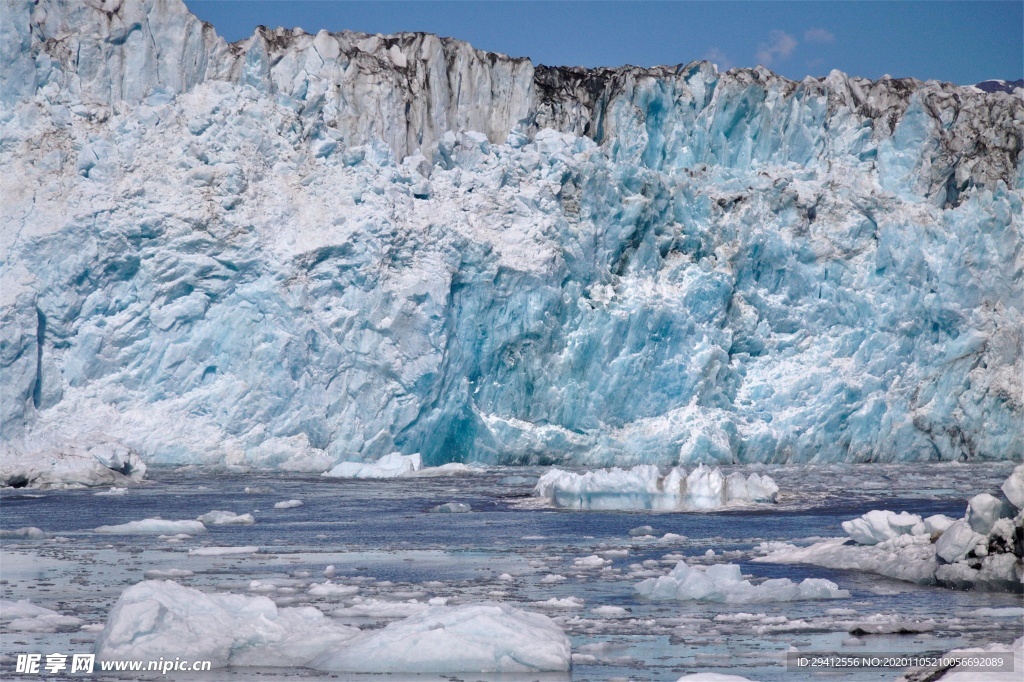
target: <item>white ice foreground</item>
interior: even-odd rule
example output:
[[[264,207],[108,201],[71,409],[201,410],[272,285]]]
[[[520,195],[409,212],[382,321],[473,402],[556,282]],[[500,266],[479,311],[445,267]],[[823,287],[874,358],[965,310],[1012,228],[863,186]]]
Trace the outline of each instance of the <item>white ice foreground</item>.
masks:
[[[904,512],[898,514],[884,510],[874,510],[842,524],[849,537],[824,540],[805,548],[786,543],[766,543],[760,547],[767,554],[753,560],[768,563],[807,563],[833,568],[866,571],[921,584],[939,584],[959,588],[1024,591],[1024,559],[1020,555],[1020,537],[1024,535],[1024,465],[1018,465],[1002,487],[1008,502],[988,493],[977,494],[969,502],[964,517],[958,520],[939,515],[926,518]]]
[[[711,468],[701,465],[688,474],[683,467],[675,467],[665,476],[655,465],[640,465],[627,470],[618,467],[585,472],[581,474],[557,469],[550,470],[541,477],[535,488],[535,494],[556,506],[584,510],[637,510],[680,511],[707,510],[748,503],[773,503],[777,501],[778,487],[771,478],[753,473],[748,478],[737,472],[724,476],[719,468]]]
[[[733,564],[719,564],[706,567],[690,566],[680,560],[668,575],[642,580],[634,589],[642,595],[654,598],[717,602],[737,604],[779,602],[818,599],[848,598],[850,593],[828,580],[810,578],[797,583],[785,578],[767,580],[756,585],[744,579],[739,565]]]
[[[985,671],[948,669],[940,676],[933,675],[935,671],[930,671],[924,675],[911,675],[909,671],[897,678],[896,682],[915,682],[921,680],[936,680],[940,679],[944,682],[1019,682],[1021,678],[1021,671],[1024,671],[1024,638],[1019,638],[1009,645],[1003,644],[991,644],[980,647],[957,649],[946,653],[944,657],[949,658],[968,657],[1009,650],[1013,652],[1013,671]]]
[[[475,468],[461,463],[451,463],[435,467],[423,467],[420,454],[405,455],[395,452],[380,458],[374,462],[342,462],[321,475],[326,477],[360,479],[385,479],[407,477],[431,477],[463,474],[472,472]]]
[[[401,672],[552,672],[569,670],[571,654],[568,638],[550,618],[502,604],[484,603],[451,607],[431,606],[417,614],[379,629],[366,632],[334,622],[315,607],[278,608],[268,597],[231,594],[209,594],[168,581],[145,581],[123,591],[95,645],[100,660],[156,659],[178,657],[212,661],[213,667],[240,666],[300,666],[335,672],[368,673]]]

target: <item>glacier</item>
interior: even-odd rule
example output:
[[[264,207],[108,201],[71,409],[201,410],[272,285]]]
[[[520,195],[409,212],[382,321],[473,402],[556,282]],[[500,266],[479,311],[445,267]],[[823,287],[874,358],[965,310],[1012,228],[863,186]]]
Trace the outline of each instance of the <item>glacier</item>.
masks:
[[[420,453],[425,467],[454,462],[635,465],[1020,459],[1024,454],[1022,244],[1024,102],[1023,95],[909,79],[868,80],[835,73],[794,83],[763,68],[721,71],[707,62],[652,68],[589,69],[541,66],[428,34],[374,35],[260,28],[248,39],[229,45],[177,0],[4,3],[0,51],[2,243],[0,293],[0,477],[25,484],[24,462],[43,462],[92,447],[116,447],[149,464],[194,463],[323,472],[342,462]]]

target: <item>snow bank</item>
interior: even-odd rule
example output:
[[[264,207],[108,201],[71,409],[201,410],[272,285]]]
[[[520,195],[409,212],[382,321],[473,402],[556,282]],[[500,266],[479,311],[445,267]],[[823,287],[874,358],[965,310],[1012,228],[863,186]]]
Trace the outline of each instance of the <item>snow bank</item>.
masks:
[[[735,564],[718,564],[706,567],[690,566],[680,560],[668,575],[642,580],[634,589],[642,595],[654,598],[703,601],[744,604],[749,603],[784,602],[801,600],[846,598],[850,596],[848,591],[839,589],[837,585],[828,580],[808,578],[797,584],[788,579],[770,579],[756,585],[743,578],[740,567]]]
[[[95,645],[100,660],[152,659],[178,657],[211,660],[214,667],[239,666],[304,666],[332,672],[369,673],[398,672],[523,672],[568,671],[571,645],[562,630],[544,615],[522,611],[503,604],[479,604],[454,607],[432,606],[415,615],[381,629],[364,632],[336,623],[314,607],[279,608],[268,597],[230,594],[209,594],[168,581],[145,581],[123,591]]]
[[[229,511],[213,510],[196,518],[205,525],[251,525],[255,523],[254,517],[248,513],[240,515]]]
[[[668,511],[708,510],[749,503],[768,503],[777,501],[778,487],[771,478],[753,473],[748,478],[737,472],[724,476],[719,468],[710,469],[702,464],[687,475],[685,469],[677,466],[664,476],[657,466],[641,465],[628,470],[616,468],[589,471],[581,474],[557,469],[550,470],[540,478],[535,488],[535,494],[560,507],[588,510],[621,510],[626,509]]]
[[[93,532],[108,534],[148,534],[152,533],[163,534],[172,534],[183,533],[192,534],[206,532],[206,527],[202,522],[194,520],[168,520],[157,518],[149,518],[116,525],[105,525],[95,528]]]
[[[955,520],[940,514],[923,519],[913,514],[875,510],[842,524],[850,539],[828,539],[803,548],[784,543],[766,543],[759,548],[766,554],[753,560],[771,563],[808,563],[833,568],[867,571],[919,584],[939,584],[959,588],[1024,591],[1024,557],[1021,552],[1020,538],[1024,535],[1024,509],[1015,506],[1013,500],[1024,503],[1016,494],[1016,488],[1024,475],[1024,466],[1017,466],[1003,485],[1004,492],[1009,491],[1009,503],[985,492],[971,498],[963,518]]]

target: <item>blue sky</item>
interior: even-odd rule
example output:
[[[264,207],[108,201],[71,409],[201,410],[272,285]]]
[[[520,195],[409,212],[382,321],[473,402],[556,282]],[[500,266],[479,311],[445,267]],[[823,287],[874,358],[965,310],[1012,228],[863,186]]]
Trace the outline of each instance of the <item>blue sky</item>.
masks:
[[[373,33],[424,31],[466,40],[481,49],[531,58],[536,64],[598,66],[675,64],[703,58],[716,62],[722,68],[762,64],[787,77],[821,76],[836,68],[854,75],[876,78],[886,74],[967,84],[990,78],[1018,79],[1024,74],[1024,2],[971,0],[865,1],[643,1],[472,1],[226,0],[185,0],[189,8],[231,42],[249,36],[256,25],[300,27],[309,32],[351,30]]]

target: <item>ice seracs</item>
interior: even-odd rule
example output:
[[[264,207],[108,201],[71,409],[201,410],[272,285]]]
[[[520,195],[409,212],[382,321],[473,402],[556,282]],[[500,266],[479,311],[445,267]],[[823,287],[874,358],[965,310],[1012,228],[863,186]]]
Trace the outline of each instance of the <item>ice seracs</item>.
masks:
[[[603,469],[578,473],[555,468],[544,474],[535,486],[535,494],[556,506],[584,510],[624,510],[687,511],[706,510],[751,503],[772,503],[777,501],[778,487],[770,477],[753,473],[746,477],[737,471],[725,477],[719,469],[700,465],[688,474],[683,467],[675,467],[665,474],[655,465],[640,465],[627,470],[618,468]]]
[[[771,579],[755,584],[744,578],[737,564],[717,564],[705,567],[688,565],[685,561],[679,561],[668,574],[657,578],[649,578],[638,583],[634,588],[639,594],[652,598],[719,602],[737,604],[797,601],[798,600],[847,598],[850,594],[829,580],[809,578],[797,583],[787,579]]]
[[[571,653],[569,639],[549,617],[501,604],[481,603],[453,607],[424,605],[418,613],[381,629],[365,631],[336,622],[314,607],[278,607],[268,597],[251,595],[209,594],[168,581],[145,581],[123,591],[94,647],[100,660],[158,659],[179,656],[212,661],[213,667],[239,666],[299,666],[334,672],[369,673],[549,672],[569,670]]]
[[[862,570],[921,584],[939,584],[957,588],[1024,591],[1024,507],[1024,500],[1015,494],[1024,474],[1024,465],[1017,465],[1002,487],[1009,502],[988,493],[978,494],[969,500],[964,517],[957,520],[938,514],[925,518],[904,512],[898,514],[885,510],[874,510],[841,525],[850,537],[825,540],[803,548],[784,543],[766,543],[760,547],[765,554],[753,560],[774,563],[810,563],[834,568]]]

